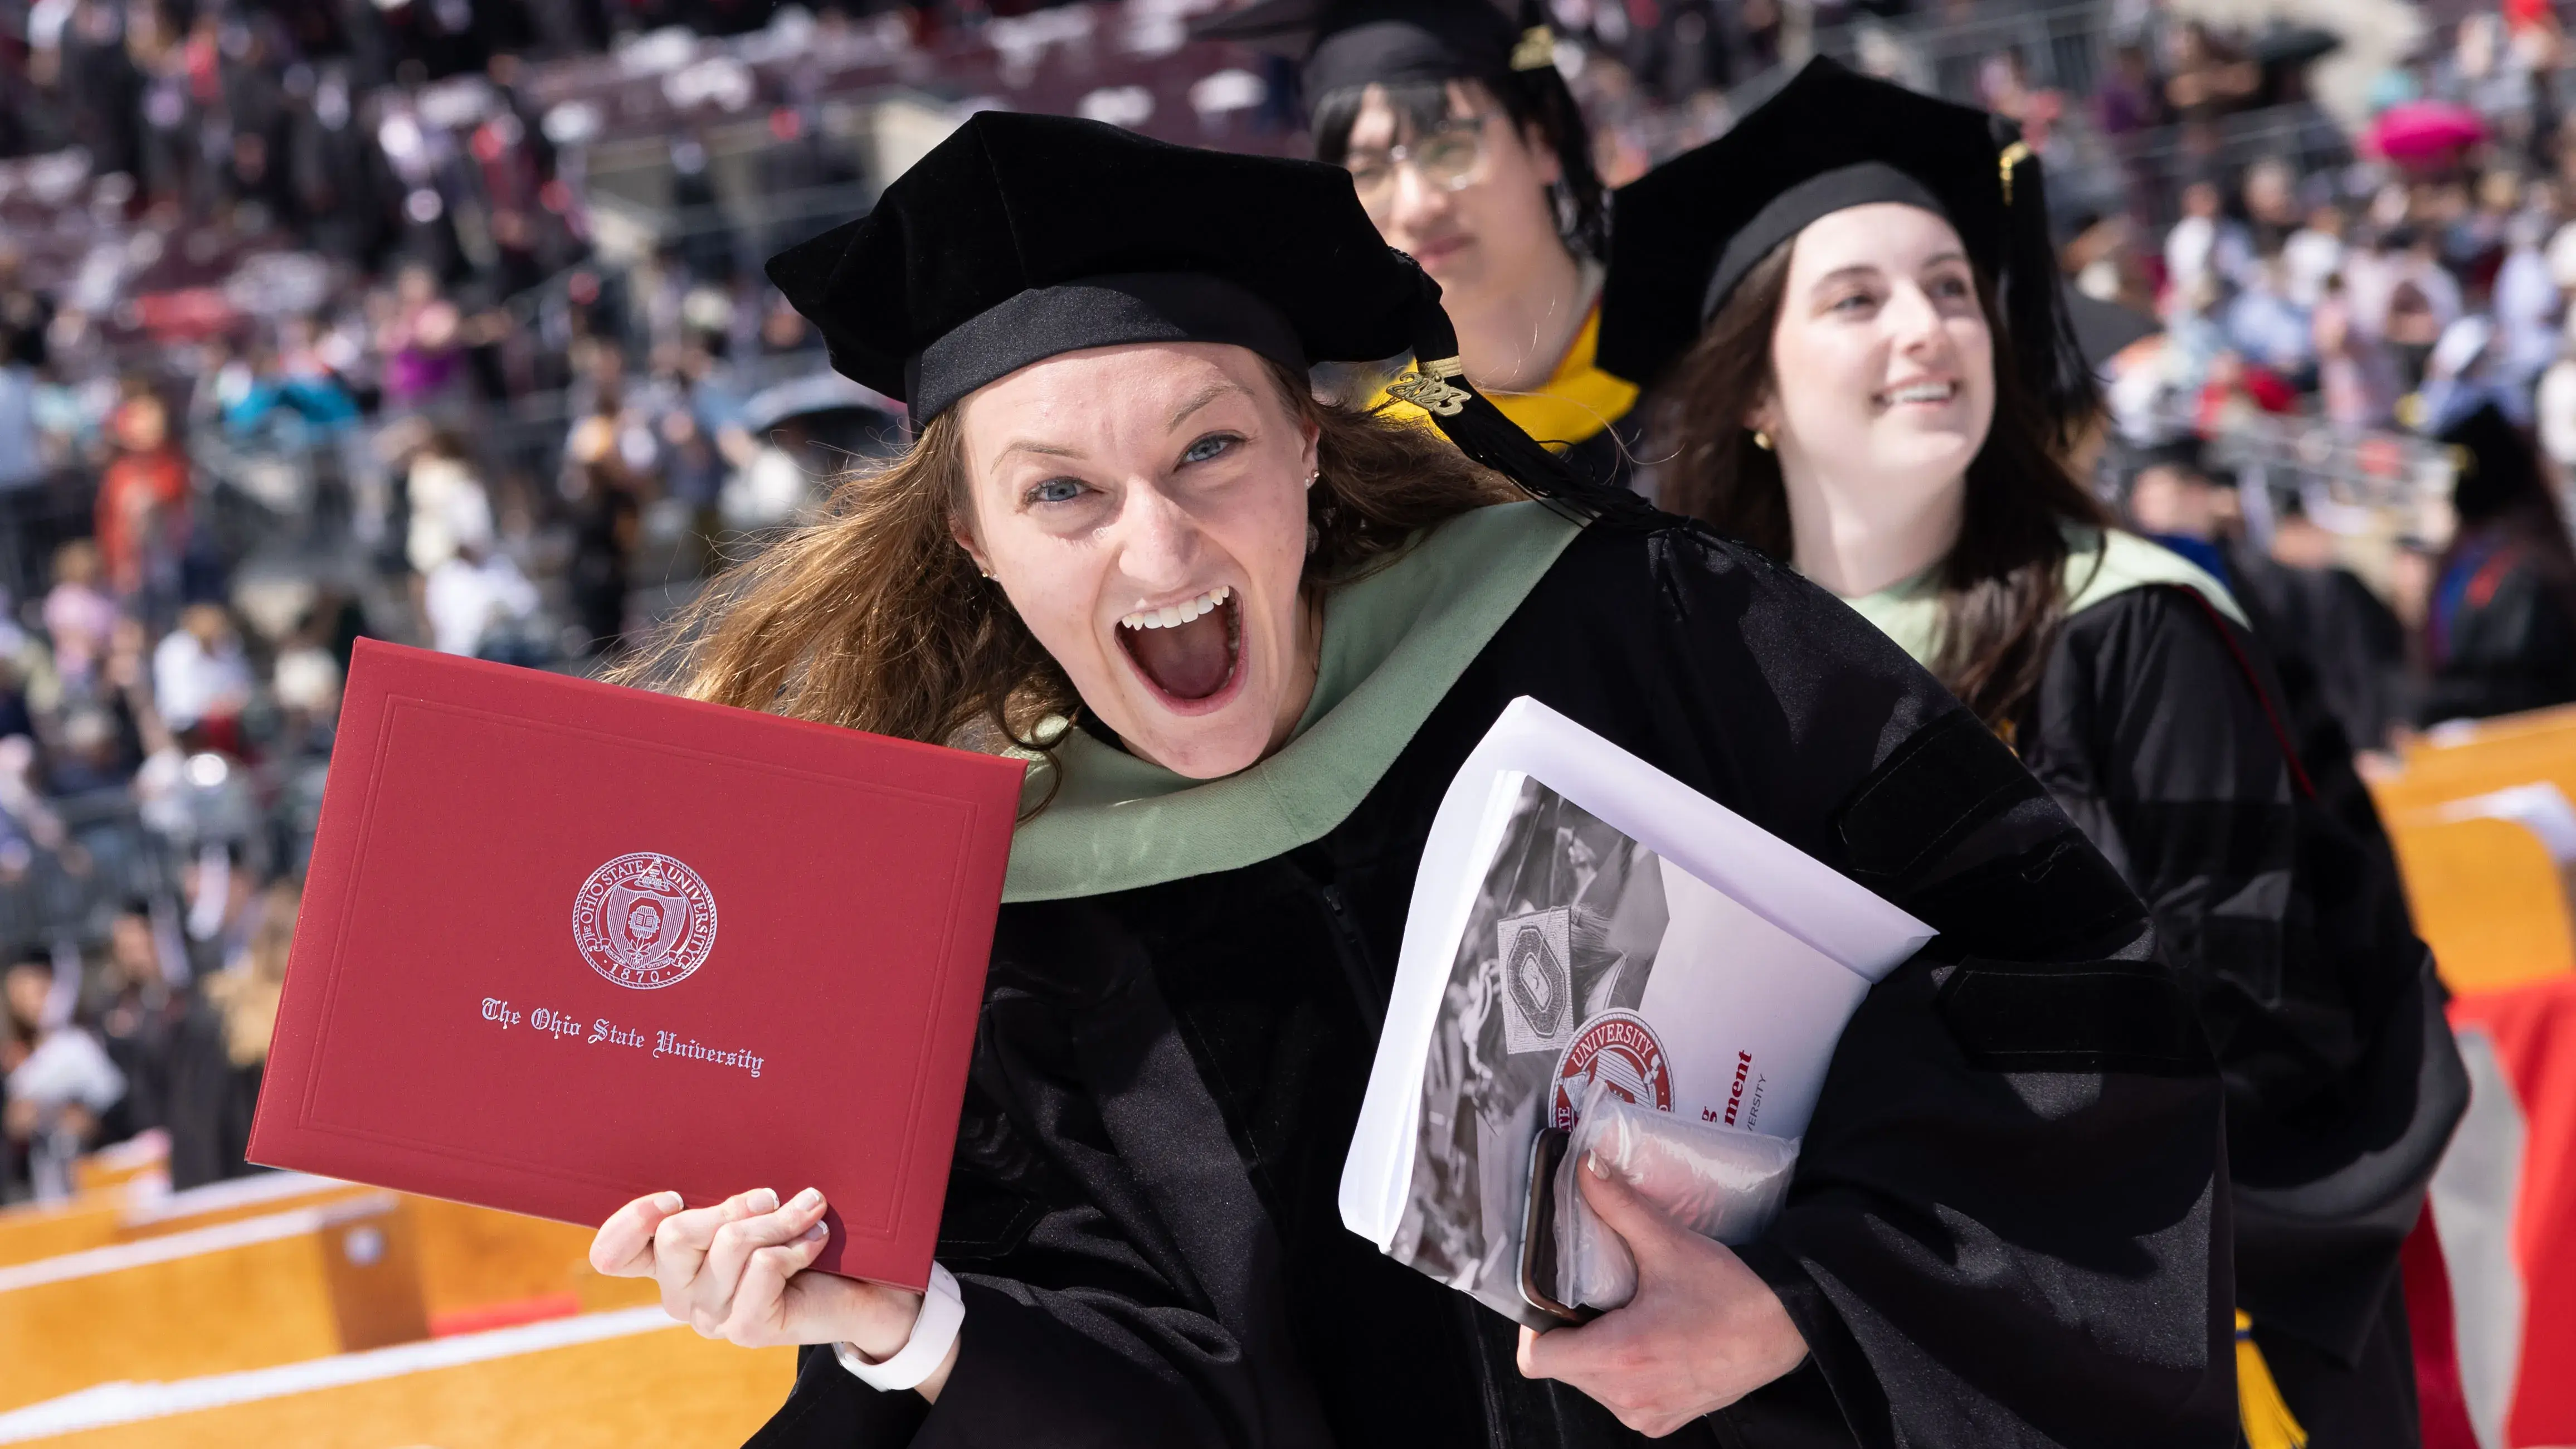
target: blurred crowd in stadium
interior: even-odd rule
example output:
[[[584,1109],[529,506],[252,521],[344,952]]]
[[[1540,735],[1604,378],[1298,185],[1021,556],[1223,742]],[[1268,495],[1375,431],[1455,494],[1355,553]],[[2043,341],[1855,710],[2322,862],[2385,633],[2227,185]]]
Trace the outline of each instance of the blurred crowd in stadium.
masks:
[[[6,950],[0,1199],[61,1193],[76,1154],[146,1133],[180,1186],[237,1173],[352,641],[369,634],[538,667],[588,669],[649,627],[728,554],[811,508],[835,462],[894,441],[901,408],[838,377],[757,269],[766,253],[864,208],[872,191],[976,106],[1072,111],[1180,141],[1293,153],[1303,146],[1291,64],[1183,34],[1209,0],[1142,0],[1041,9],[967,0],[866,14],[744,0],[0,0],[0,949]],[[2441,16],[2389,1],[2397,32],[2331,107],[2307,78],[2348,36],[2196,20],[2160,2],[1798,4],[1783,0],[1552,0],[1560,65],[1597,129],[1600,173],[1613,185],[1722,128],[1812,50],[2012,115],[2045,159],[2068,285],[2133,322],[2100,348],[2114,407],[2098,475],[2139,526],[2228,575],[2263,557],[2336,579],[2322,599],[2376,681],[2336,705],[2359,742],[2462,714],[2576,699],[2576,571],[2554,487],[2522,488],[2478,517],[2448,516],[2448,455],[2424,440],[2489,400],[2534,433],[2555,469],[2576,469],[2576,365],[2566,300],[2576,285],[2576,68],[2549,0]],[[2517,663],[2511,698],[2436,697],[2448,612],[2522,579],[2558,652]]]

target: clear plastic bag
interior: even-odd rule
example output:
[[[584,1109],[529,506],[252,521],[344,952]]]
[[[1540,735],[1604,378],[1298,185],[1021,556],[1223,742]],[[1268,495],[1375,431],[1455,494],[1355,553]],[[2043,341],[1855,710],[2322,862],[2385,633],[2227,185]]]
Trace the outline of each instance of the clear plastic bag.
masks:
[[[1637,1268],[1625,1243],[1598,1218],[1581,1196],[1577,1177],[1589,1155],[1597,1153],[1610,1172],[1689,1229],[1728,1245],[1750,1242],[1769,1226],[1784,1199],[1800,1143],[1730,1127],[1700,1123],[1631,1103],[1597,1079],[1588,1090],[1554,1185],[1560,1302],[1605,1310],[1623,1306],[1635,1295]]]

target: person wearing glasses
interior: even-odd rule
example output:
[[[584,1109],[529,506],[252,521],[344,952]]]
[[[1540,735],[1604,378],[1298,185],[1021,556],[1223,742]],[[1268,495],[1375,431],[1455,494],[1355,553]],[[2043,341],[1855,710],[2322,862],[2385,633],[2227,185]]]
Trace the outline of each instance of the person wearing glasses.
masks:
[[[1593,366],[1608,207],[1580,110],[1555,67],[1553,33],[1535,14],[1516,24],[1489,0],[1260,0],[1197,26],[1200,37],[1305,47],[1301,75],[1316,158],[1348,169],[1366,212],[1389,243],[1411,255],[1442,288],[1442,302],[1457,327],[1466,377],[1530,435],[1549,444],[1591,481],[1625,482],[1634,439],[1625,425],[1637,388]]]

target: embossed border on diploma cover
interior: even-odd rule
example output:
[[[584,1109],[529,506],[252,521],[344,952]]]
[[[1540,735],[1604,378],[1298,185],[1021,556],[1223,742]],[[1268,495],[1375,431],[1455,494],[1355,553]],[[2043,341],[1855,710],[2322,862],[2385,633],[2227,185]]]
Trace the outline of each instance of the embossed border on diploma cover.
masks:
[[[250,1154],[253,1160],[589,1225],[640,1194],[677,1188],[694,1207],[752,1187],[820,1187],[833,1205],[826,1269],[918,1288],[926,1283],[1019,793],[1020,763],[363,640],[353,666]],[[634,958],[652,967],[654,934],[686,889],[722,921],[699,960],[641,991],[594,967],[569,928],[575,898],[602,863],[642,851],[685,862],[695,883],[653,874],[622,897]]]

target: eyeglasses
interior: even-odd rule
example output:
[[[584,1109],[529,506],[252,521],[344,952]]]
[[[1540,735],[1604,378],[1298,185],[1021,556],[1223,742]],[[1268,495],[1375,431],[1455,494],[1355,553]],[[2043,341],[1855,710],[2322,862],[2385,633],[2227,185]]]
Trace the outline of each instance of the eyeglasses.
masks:
[[[1364,208],[1372,214],[1383,213],[1393,202],[1399,169],[1410,165],[1426,189],[1445,192],[1461,191],[1480,178],[1486,115],[1456,118],[1406,144],[1351,158],[1347,165]]]

